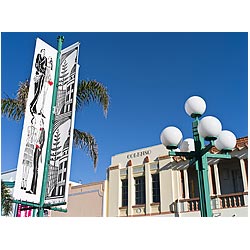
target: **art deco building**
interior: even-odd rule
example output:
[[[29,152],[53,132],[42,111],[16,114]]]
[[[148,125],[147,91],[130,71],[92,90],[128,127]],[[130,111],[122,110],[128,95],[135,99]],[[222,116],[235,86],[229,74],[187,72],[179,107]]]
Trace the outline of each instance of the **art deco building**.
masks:
[[[158,145],[116,155],[112,157],[111,165],[108,169],[107,206],[107,216],[156,216],[187,217],[200,216],[199,205],[199,198],[197,174],[194,166],[189,167],[189,161],[184,158],[178,157],[173,158],[168,156],[168,150],[162,145]],[[211,158],[208,160],[209,168],[209,182],[211,201],[213,216],[248,216],[248,137],[237,139],[237,144],[235,149],[231,153],[232,158],[226,160]],[[211,152],[217,154],[216,148],[212,148]]]

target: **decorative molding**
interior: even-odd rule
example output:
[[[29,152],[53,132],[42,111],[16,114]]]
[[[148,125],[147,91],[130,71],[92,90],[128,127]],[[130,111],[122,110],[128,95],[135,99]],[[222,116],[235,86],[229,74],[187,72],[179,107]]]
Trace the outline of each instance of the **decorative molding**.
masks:
[[[163,160],[172,158],[168,155],[162,155],[164,156],[160,156],[159,155],[158,160]]]
[[[96,189],[90,190],[82,191],[82,187],[81,189],[81,191],[80,192],[72,193],[68,194],[68,197],[73,196],[82,195],[90,193],[97,192],[100,197],[103,197],[104,195],[105,188],[104,186],[104,182],[96,182],[96,184],[101,184],[101,185],[100,189]],[[80,186],[75,186],[71,188],[71,190],[74,189],[78,189],[79,187]],[[86,185],[82,185],[83,188],[85,186],[89,186],[92,184],[88,184]]]
[[[150,161],[149,155],[148,157],[147,155],[144,159],[143,163],[149,163]]]
[[[129,160],[127,163],[127,167],[131,167],[132,165],[132,160]]]
[[[133,205],[132,208],[143,208],[144,209],[146,205],[147,204],[136,204],[138,205]]]
[[[139,214],[135,215],[137,214],[131,215],[127,216],[129,217],[133,217],[144,216],[150,216],[159,215],[170,214],[174,214],[174,212],[168,211],[166,212],[153,213],[147,214]]]
[[[128,208],[128,206],[123,206],[118,208],[120,209],[118,210],[124,210]]]
[[[110,172],[112,170],[114,170],[119,169],[119,165],[115,165],[117,166],[113,166],[109,167]]]
[[[120,169],[120,176],[127,176],[128,172],[127,168],[122,168],[124,169]]]
[[[143,166],[139,166],[133,167],[133,174],[144,173],[145,169],[146,168],[142,165]]]
[[[150,203],[150,206],[156,206],[160,205],[160,202],[153,202],[155,203]]]
[[[82,195],[92,193],[97,192],[100,197],[103,197],[103,193],[101,193],[99,189],[94,189],[96,190],[91,190],[87,191],[74,193],[70,194],[68,194],[68,197]]]
[[[158,162],[153,162],[155,163],[150,163],[150,170],[158,170],[159,169],[159,165]]]

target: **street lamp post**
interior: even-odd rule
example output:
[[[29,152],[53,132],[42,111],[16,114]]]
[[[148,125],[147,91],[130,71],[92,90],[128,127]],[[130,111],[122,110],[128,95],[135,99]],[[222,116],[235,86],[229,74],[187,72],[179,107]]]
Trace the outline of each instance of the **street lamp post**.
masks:
[[[200,120],[198,119],[202,116],[206,109],[206,103],[200,96],[192,96],[185,103],[185,112],[194,119],[192,125],[193,137],[182,141],[182,133],[178,128],[171,126],[164,129],[161,134],[160,138],[162,143],[169,150],[169,156],[185,156],[189,161],[189,166],[195,165],[197,171],[200,202],[200,211],[202,217],[212,217],[211,201],[210,197],[208,177],[208,163],[207,158],[217,158],[230,159],[231,155],[228,153],[236,146],[236,138],[233,133],[227,130],[222,130],[222,126],[220,122],[217,118],[208,115]],[[220,154],[213,154],[209,153],[210,150],[214,146],[223,153]],[[210,142],[205,146],[205,140]]]

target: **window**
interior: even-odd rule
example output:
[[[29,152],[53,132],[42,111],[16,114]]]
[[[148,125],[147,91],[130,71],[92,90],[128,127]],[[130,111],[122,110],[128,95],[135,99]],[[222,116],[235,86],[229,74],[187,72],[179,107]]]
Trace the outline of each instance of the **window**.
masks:
[[[192,198],[198,198],[199,196],[198,181],[198,177],[197,172],[195,168],[195,166],[191,166],[187,169],[188,177],[188,181],[189,193],[189,197]]]
[[[181,184],[182,196],[180,197],[185,198],[185,190],[184,175],[184,171],[182,170],[180,170],[181,180]]]
[[[135,194],[136,204],[145,204],[145,180],[144,176],[140,177],[136,177],[135,180]]]
[[[220,183],[221,194],[228,194],[242,192],[244,191],[242,176],[240,161],[238,158],[232,158],[230,161],[226,160],[221,160],[218,164]]]
[[[129,180],[126,179],[122,180],[122,206],[128,206],[128,181]]]
[[[160,187],[159,178],[159,174],[153,174],[152,177],[152,194],[153,202],[160,202]]]

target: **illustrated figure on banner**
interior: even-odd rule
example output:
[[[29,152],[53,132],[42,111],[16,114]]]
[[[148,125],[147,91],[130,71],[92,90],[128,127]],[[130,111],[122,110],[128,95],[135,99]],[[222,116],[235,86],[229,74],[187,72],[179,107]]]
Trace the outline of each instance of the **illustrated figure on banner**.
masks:
[[[53,62],[51,57],[49,55],[46,67],[45,76],[44,82],[45,80],[45,82],[43,90],[43,94],[42,105],[39,113],[37,114],[42,115],[43,118],[47,118],[44,115],[44,107],[46,96],[48,89],[48,87],[53,85],[53,82],[51,78],[51,72],[53,69]]]
[[[47,59],[45,56],[45,49],[41,49],[40,53],[37,56],[35,64],[36,72],[36,74],[34,78],[34,97],[30,104],[30,111],[32,115],[37,114],[37,109],[36,104],[37,106],[38,99],[43,87],[45,76],[46,69],[47,63]]]
[[[36,143],[34,152],[33,161],[33,175],[32,180],[31,187],[29,191],[25,191],[27,192],[25,193],[36,194],[37,182],[38,177],[39,161],[39,159],[42,164],[42,151],[45,139],[45,135],[44,122],[43,118],[41,118],[40,123],[40,129],[38,133],[38,139]]]
[[[37,138],[37,130],[35,126],[36,126],[36,119],[34,116],[31,121],[31,126],[28,127],[28,131],[25,149],[24,150],[23,160],[22,162],[23,168],[21,185],[21,189],[26,190],[27,186],[27,181],[29,174],[29,172],[33,165],[33,161],[34,149]]]
[[[31,71],[29,91],[27,100],[26,109],[23,125],[23,129],[19,152],[15,184],[16,184],[13,191],[13,197],[15,200],[35,203],[39,203],[42,189],[45,164],[46,150],[49,129],[51,125],[50,122],[50,116],[53,97],[54,82],[56,63],[58,51],[47,43],[38,38],[37,37],[34,51]]]

